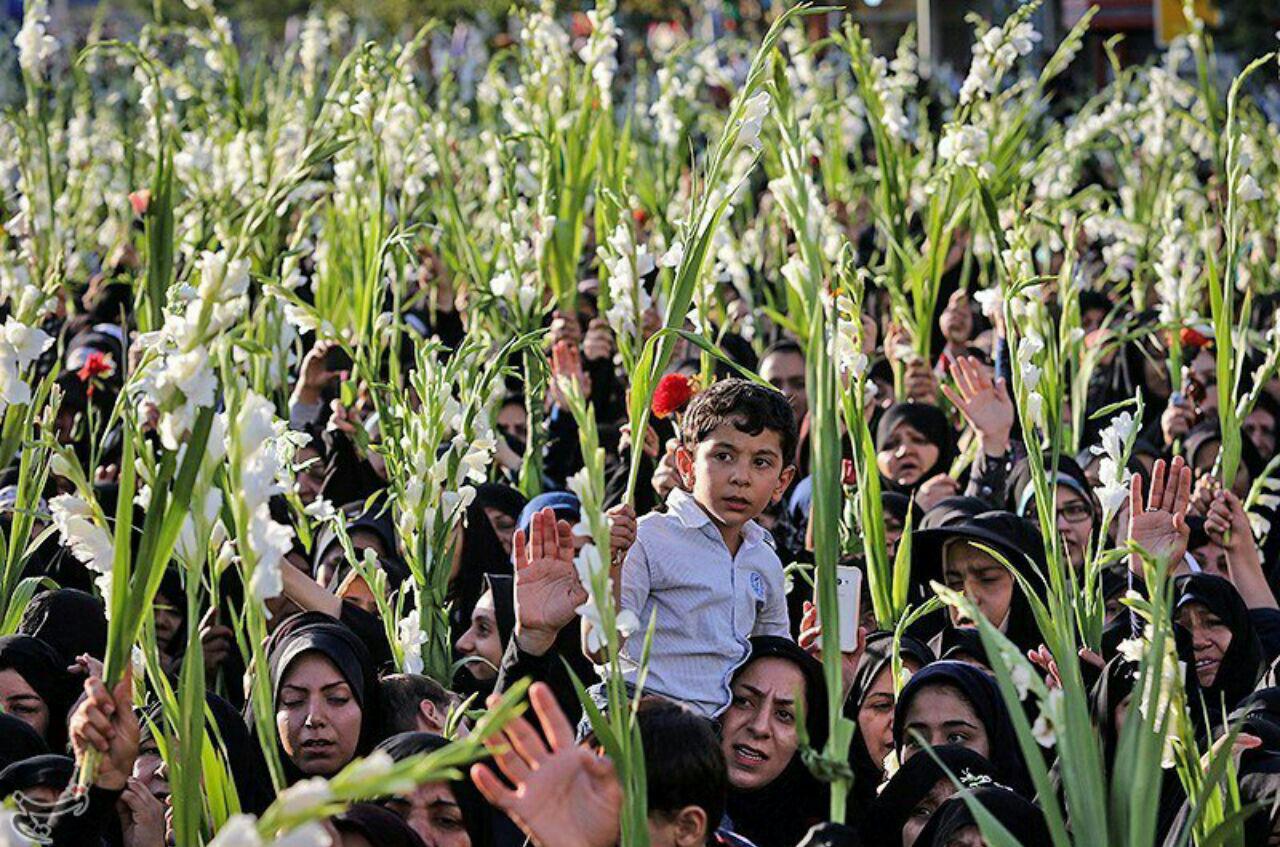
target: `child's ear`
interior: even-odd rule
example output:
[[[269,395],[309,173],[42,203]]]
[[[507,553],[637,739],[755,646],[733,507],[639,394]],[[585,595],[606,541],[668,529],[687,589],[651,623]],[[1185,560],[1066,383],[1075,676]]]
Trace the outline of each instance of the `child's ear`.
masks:
[[[708,823],[706,811],[698,806],[689,805],[679,810],[674,816],[675,828],[675,844],[679,847],[701,847],[707,843],[708,833]]]
[[[682,481],[687,485],[691,484],[693,480],[695,460],[692,452],[682,443],[677,446],[675,453],[676,467]]]
[[[771,503],[778,503],[789,488],[797,470],[795,465],[788,465],[780,474],[778,485],[775,488],[771,497]]]

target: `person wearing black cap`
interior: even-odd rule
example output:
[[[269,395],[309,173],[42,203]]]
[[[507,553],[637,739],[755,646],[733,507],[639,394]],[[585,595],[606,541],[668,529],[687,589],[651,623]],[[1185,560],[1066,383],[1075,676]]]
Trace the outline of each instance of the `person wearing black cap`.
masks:
[[[286,774],[292,783],[305,776],[332,776],[355,757],[367,753],[375,741],[380,724],[379,691],[370,657],[362,641],[351,630],[320,613],[307,612],[288,619],[273,633],[267,645],[276,721]]]
[[[1043,812],[1038,807],[1010,789],[997,785],[966,789],[969,799],[975,801],[994,817],[1014,838],[1017,843],[1024,845],[1049,845],[1052,840]],[[991,843],[983,837],[975,817],[964,797],[957,795],[946,801],[933,816],[916,841],[917,847],[985,847]]]
[[[751,651],[745,663],[736,672],[731,682],[732,702],[720,716],[722,749],[727,761],[730,789],[726,810],[734,831],[761,847],[794,847],[813,825],[825,820],[830,789],[815,778],[801,759],[796,723],[803,712],[811,748],[821,750],[827,738],[826,691],[821,664],[791,640],[771,635],[751,638]]]
[[[1021,755],[1009,713],[994,678],[983,670],[962,662],[949,660],[932,663],[914,675],[901,691],[895,708],[893,729],[895,746],[901,763],[917,755],[927,755],[924,747],[956,744],[969,748],[991,761],[1002,784],[1007,785],[1025,796],[1032,796],[1033,788],[1027,767]]]
[[[871,805],[867,818],[875,823],[865,828],[868,842],[873,847],[912,847],[936,810],[962,787],[971,788],[998,782],[995,769],[986,758],[968,748],[956,745],[942,745],[931,750],[930,754],[913,756],[893,775]]]
[[[856,669],[844,713],[856,722],[857,727],[850,749],[850,764],[854,771],[853,800],[855,807],[865,808],[875,796],[875,791],[884,778],[886,760],[894,746],[892,729],[895,691],[892,663],[895,633],[881,631],[870,634]],[[934,655],[927,645],[905,634],[900,641],[899,654],[904,672],[913,674],[934,660]]]
[[[1024,592],[1007,566],[981,547],[994,548],[1032,587],[1043,586],[1044,554],[1040,535],[1029,522],[1008,512],[988,512],[955,524],[918,533],[912,540],[912,573],[921,599],[931,595],[930,583],[936,580],[965,595],[989,621],[1001,629],[1010,640],[1024,651],[1036,649],[1043,640]],[[944,628],[958,628],[968,625],[957,608],[948,609]]]
[[[60,752],[66,748],[68,713],[78,693],[79,687],[58,653],[43,641],[27,635],[13,635],[0,638],[0,704],[5,712],[26,722],[44,738],[51,751]]]

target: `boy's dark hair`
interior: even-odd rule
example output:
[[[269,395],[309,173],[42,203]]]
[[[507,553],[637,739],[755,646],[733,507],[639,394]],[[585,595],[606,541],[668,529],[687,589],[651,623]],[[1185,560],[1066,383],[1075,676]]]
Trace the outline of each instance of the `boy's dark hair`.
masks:
[[[803,349],[797,341],[790,339],[782,339],[771,344],[759,358],[762,363],[771,356],[777,354],[791,354],[798,355],[804,358],[805,354]]]
[[[710,721],[698,715],[685,706],[663,698],[647,697],[642,700],[636,715],[644,751],[649,814],[657,813],[669,818],[685,807],[694,806],[704,809],[707,819],[707,835],[710,842],[723,817],[729,785],[726,764],[717,735]]]
[[[772,388],[741,378],[729,378],[717,382],[693,398],[684,416],[681,436],[684,446],[691,449],[706,438],[719,426],[726,423],[749,435],[755,436],[766,430],[777,433],[780,439],[784,467],[794,463],[798,437],[797,423],[790,405],[784,395]]]
[[[416,720],[422,701],[430,701],[443,717],[453,704],[453,696],[443,685],[424,675],[401,673],[384,676],[379,681],[384,707],[387,735],[419,730]]]

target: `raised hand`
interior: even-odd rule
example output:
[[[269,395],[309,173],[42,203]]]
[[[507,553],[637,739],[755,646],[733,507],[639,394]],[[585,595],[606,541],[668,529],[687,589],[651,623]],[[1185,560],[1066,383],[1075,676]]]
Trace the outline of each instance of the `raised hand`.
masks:
[[[610,560],[612,564],[619,565],[623,562],[629,549],[636,540],[637,528],[637,519],[634,507],[625,503],[621,503],[607,510],[606,514],[608,518],[610,533]]]
[[[1163,460],[1157,460],[1153,468],[1150,493],[1145,506],[1140,474],[1133,477],[1130,493],[1129,539],[1152,556],[1167,562],[1172,569],[1185,556],[1190,531],[1185,520],[1191,497],[1192,471],[1181,457],[1176,457],[1170,466]],[[1142,558],[1135,554],[1130,557],[1130,568],[1135,573],[1142,575]]]
[[[323,389],[342,378],[344,372],[329,370],[326,363],[328,354],[336,345],[331,341],[318,341],[308,352],[302,361],[299,378],[294,390],[294,401],[312,406],[321,402]]]
[[[486,742],[499,768],[515,789],[508,788],[488,766],[477,764],[471,768],[471,779],[487,800],[517,823],[536,847],[614,847],[619,837],[622,790],[612,763],[606,758],[574,744],[574,731],[546,684],[536,683],[528,691],[533,710],[537,714],[546,743],[529,722],[520,716],[507,724],[502,735]],[[494,706],[499,698],[491,697],[488,705]]]
[[[797,644],[820,662],[822,655],[820,639],[823,634],[816,604],[806,600],[803,606],[804,610]],[[843,698],[847,698],[852,688],[858,665],[866,648],[867,628],[859,626],[856,645],[854,651],[841,653],[842,667]]]
[[[959,357],[950,364],[950,374],[955,383],[955,387],[944,385],[941,390],[979,436],[984,452],[992,456],[1002,456],[1007,450],[1015,416],[1014,407],[1004,379],[992,380],[985,372],[980,362],[975,357]]]
[[[140,733],[139,722],[133,710],[132,697],[132,673],[130,668],[112,692],[108,690],[100,677],[92,676],[84,682],[86,697],[75,710],[69,722],[71,741],[77,761],[82,761],[88,750],[93,749],[100,753],[94,784],[109,790],[122,790],[126,787],[139,749]]]
[[[568,408],[563,394],[565,383],[576,383],[586,400],[590,397],[590,388],[584,373],[579,349],[576,344],[566,341],[557,341],[552,348],[551,363],[552,379],[550,385],[553,402],[561,408]]]
[[[1240,499],[1231,491],[1218,489],[1209,504],[1205,520],[1205,530],[1211,539],[1226,550],[1229,576],[1249,608],[1277,608],[1276,599],[1264,572],[1262,556],[1254,539],[1248,516]]]
[[[547,507],[533,516],[527,542],[523,531],[516,531],[513,541],[515,564],[514,601],[516,616],[515,636],[521,649],[533,655],[542,655],[550,649],[561,629],[573,622],[576,617],[576,609],[587,601],[587,593],[579,581],[574,564],[574,547],[571,527],[565,520],[558,521],[553,510]]]

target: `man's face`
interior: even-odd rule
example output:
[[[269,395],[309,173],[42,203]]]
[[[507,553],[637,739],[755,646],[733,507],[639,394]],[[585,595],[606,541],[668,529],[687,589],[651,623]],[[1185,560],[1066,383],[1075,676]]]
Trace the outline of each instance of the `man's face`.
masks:
[[[698,503],[720,527],[738,528],[759,515],[769,504],[781,498],[795,473],[790,461],[782,456],[781,439],[778,433],[766,429],[755,435],[742,432],[730,423],[722,423],[692,449],[681,445],[677,452],[677,462],[681,475]]]
[[[808,408],[804,357],[798,353],[791,351],[778,351],[767,356],[761,366],[761,376],[786,397],[792,408],[797,421],[803,420]]]

